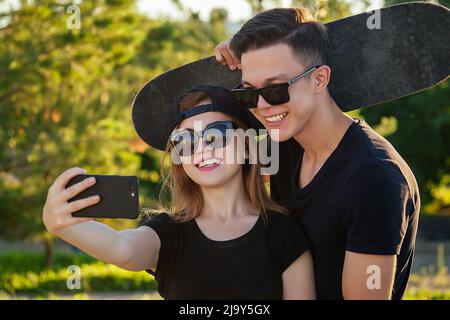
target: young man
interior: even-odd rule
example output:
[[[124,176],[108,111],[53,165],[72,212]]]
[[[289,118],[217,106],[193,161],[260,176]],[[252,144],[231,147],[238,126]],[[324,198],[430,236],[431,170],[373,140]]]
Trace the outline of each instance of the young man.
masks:
[[[308,236],[313,248],[317,295],[319,299],[401,299],[406,287],[412,263],[419,215],[420,201],[418,187],[412,171],[390,143],[372,129],[362,120],[352,118],[343,113],[336,104],[326,88],[333,73],[327,63],[328,38],[325,25],[310,20],[305,10],[290,8],[265,11],[250,19],[232,39],[216,47],[216,57],[218,62],[229,65],[230,69],[242,68],[242,88],[235,91],[236,96],[268,130],[269,134],[275,129],[279,130],[280,152],[280,168],[278,173],[271,177],[271,196],[288,208]],[[360,81],[360,75],[354,74],[354,81]],[[279,86],[274,86],[294,79],[290,83]]]

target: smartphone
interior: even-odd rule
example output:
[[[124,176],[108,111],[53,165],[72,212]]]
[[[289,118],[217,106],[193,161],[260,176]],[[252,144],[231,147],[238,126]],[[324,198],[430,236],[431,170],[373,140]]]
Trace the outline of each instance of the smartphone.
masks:
[[[67,188],[90,177],[95,177],[96,183],[92,186],[84,190],[74,197],[67,201],[70,202],[96,195],[100,195],[100,201],[95,204],[72,213],[73,217],[113,218],[136,219],[139,214],[139,196],[138,191],[139,181],[136,176],[99,175],[91,174],[82,174],[74,177],[67,183],[66,188]]]

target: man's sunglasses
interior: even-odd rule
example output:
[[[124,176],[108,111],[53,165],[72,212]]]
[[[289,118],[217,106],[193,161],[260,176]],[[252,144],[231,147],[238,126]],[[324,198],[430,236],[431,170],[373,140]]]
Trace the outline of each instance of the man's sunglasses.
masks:
[[[206,145],[214,149],[225,147],[230,141],[233,131],[236,127],[235,123],[231,120],[224,121],[218,121],[211,123],[202,131],[195,131],[191,129],[180,129],[174,130],[169,139],[169,142],[172,146],[177,154],[181,156],[188,156],[193,154],[198,147],[200,139],[204,141]]]
[[[258,103],[259,95],[261,95],[269,104],[273,105],[277,105],[287,103],[290,99],[288,88],[290,85],[307,76],[322,65],[316,65],[309,68],[301,74],[286,82],[272,85],[257,89],[251,88],[243,88],[242,84],[235,88],[231,90],[237,99],[243,107],[248,108],[256,108]]]

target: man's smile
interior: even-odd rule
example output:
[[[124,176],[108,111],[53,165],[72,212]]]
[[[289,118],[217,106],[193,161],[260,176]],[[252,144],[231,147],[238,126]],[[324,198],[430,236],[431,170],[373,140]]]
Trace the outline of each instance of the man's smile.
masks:
[[[274,123],[274,124],[281,121],[282,120],[288,115],[288,112],[284,112],[275,115],[269,116],[264,117],[265,120],[270,123]]]

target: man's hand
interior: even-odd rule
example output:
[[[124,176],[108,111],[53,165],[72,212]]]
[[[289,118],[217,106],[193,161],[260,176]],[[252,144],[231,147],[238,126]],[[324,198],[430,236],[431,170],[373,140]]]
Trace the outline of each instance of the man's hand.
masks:
[[[364,254],[347,251],[345,257],[342,279],[342,287],[344,299],[349,300],[353,299],[362,300],[384,300],[391,299],[391,295],[393,286],[396,264],[396,255],[382,255]]]
[[[215,55],[217,62],[222,64],[223,65],[228,65],[228,66],[231,70],[235,70],[236,68],[241,69],[241,65],[239,60],[234,54],[230,48],[229,46],[230,42],[230,40],[228,40],[223,42],[216,46],[215,51]]]

